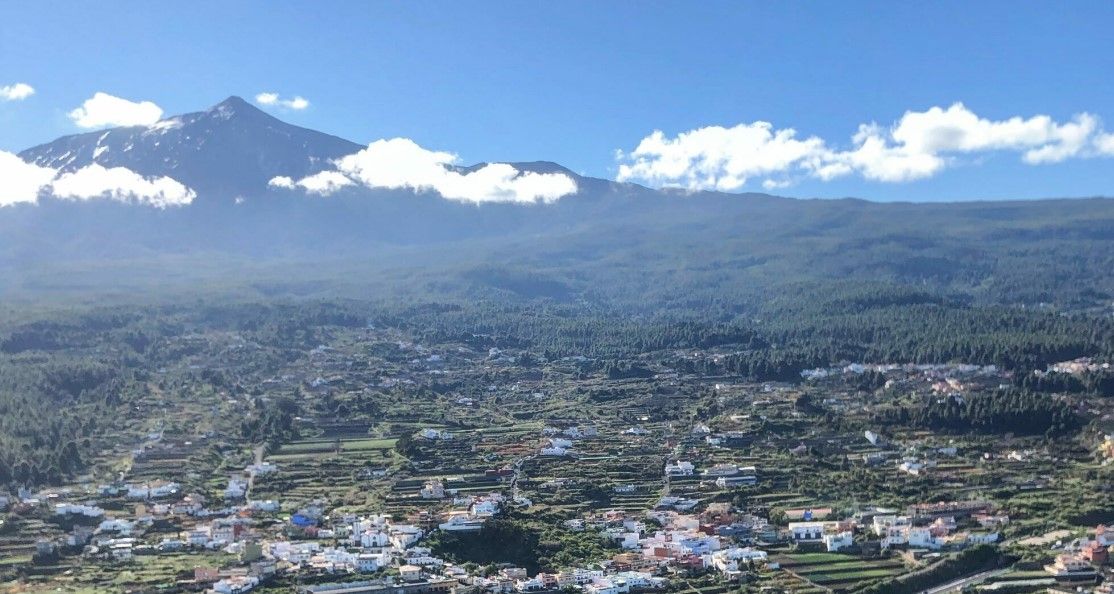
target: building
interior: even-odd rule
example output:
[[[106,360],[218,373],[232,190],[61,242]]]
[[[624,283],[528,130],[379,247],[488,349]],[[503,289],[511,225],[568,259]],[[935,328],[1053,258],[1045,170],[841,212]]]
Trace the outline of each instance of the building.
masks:
[[[767,561],[767,552],[746,548],[735,547],[714,552],[705,556],[705,565],[723,573],[729,579],[735,579],[741,572],[741,567],[748,564],[763,563]]]
[[[239,554],[239,559],[240,563],[248,564],[262,558],[263,554],[262,546],[257,542],[252,541],[244,543]]]
[[[742,486],[752,486],[757,484],[758,480],[756,476],[752,475],[738,475],[734,476],[721,476],[715,480],[715,484],[721,488],[730,488]]]
[[[1066,581],[1087,580],[1094,579],[1097,575],[1097,573],[1087,560],[1070,554],[1062,554],[1056,557],[1055,562],[1044,566],[1044,570],[1058,580]]]
[[[825,532],[826,523],[822,522],[790,522],[788,526],[790,533],[790,538],[795,542],[817,542],[822,540]]]
[[[378,571],[382,568],[389,564],[390,560],[386,554],[361,553],[356,556],[355,567],[358,572],[365,573],[373,573]]]
[[[420,567],[408,564],[400,566],[399,573],[401,579],[406,582],[416,582],[421,580],[422,575]]]
[[[1098,541],[1091,541],[1082,547],[1080,556],[1091,563],[1097,565],[1103,565],[1108,561],[1109,555],[1108,548]]]
[[[249,591],[259,584],[259,578],[252,576],[235,576],[222,579],[216,582],[213,586],[213,591],[219,594],[242,594]]]
[[[744,471],[740,467],[734,464],[723,463],[714,465],[706,469],[702,473],[703,475],[708,476],[724,477],[737,475]],[[750,470],[749,474],[753,474],[753,467],[748,470]]]
[[[55,515],[80,515],[89,518],[99,518],[104,516],[105,511],[101,507],[87,505],[67,503],[60,503],[55,505]]]
[[[849,531],[828,533],[823,536],[823,541],[828,552],[835,552],[853,546],[853,533]]]
[[[455,580],[445,579],[398,584],[388,580],[381,580],[358,582],[325,584],[306,586],[299,589],[300,594],[452,594],[459,583]]]
[[[666,476],[690,476],[694,474],[694,465],[688,461],[678,461],[674,463],[667,463],[664,468],[664,472]]]
[[[420,497],[424,499],[442,499],[445,495],[445,490],[443,484],[440,480],[431,480],[426,482],[419,492]]]
[[[439,524],[439,529],[447,531],[479,531],[483,526],[487,518],[464,513],[458,513],[449,516],[446,522]]]

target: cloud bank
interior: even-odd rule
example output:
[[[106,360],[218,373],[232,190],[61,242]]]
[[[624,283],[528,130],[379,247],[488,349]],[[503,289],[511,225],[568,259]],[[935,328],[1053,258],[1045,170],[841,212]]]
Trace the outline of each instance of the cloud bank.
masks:
[[[0,101],[18,101],[23,100],[31,96],[35,93],[35,89],[28,84],[20,82],[10,85],[0,86]]]
[[[1024,163],[1032,165],[1056,163],[1073,158],[1114,155],[1114,135],[1104,133],[1097,117],[1085,112],[1066,122],[1057,122],[1045,115],[994,120],[983,119],[959,102],[947,108],[933,107],[923,112],[907,112],[889,128],[873,123],[861,125],[848,148],[836,149],[817,136],[801,138],[793,128],[776,129],[771,123],[761,121],[729,127],[711,126],[683,132],[671,138],[658,130],[644,138],[630,154],[619,152],[618,181],[640,181],[651,185],[703,190],[733,191],[742,188],[750,178],[762,177],[764,189],[784,188],[803,176],[826,181],[853,174],[877,182],[903,182],[932,177],[965,156],[994,152],[1017,152]]]
[[[256,103],[266,106],[276,106],[294,110],[303,110],[309,107],[310,103],[308,100],[300,96],[296,96],[289,99],[283,99],[277,93],[269,92],[262,92],[255,96]]]
[[[420,192],[435,192],[446,199],[475,203],[495,202],[550,203],[577,191],[576,183],[570,176],[559,173],[522,172],[511,165],[503,163],[488,164],[471,171],[462,171],[452,166],[460,160],[454,153],[428,150],[407,138],[379,139],[365,149],[335,161],[336,170],[328,170],[296,181],[288,177],[280,176],[271,180],[270,185],[291,189],[299,187],[310,193],[326,195],[349,185],[358,184],[369,188],[408,189]]]
[[[97,92],[79,107],[71,111],[68,115],[75,124],[82,128],[95,128],[125,126],[151,126],[160,120],[164,111],[157,105],[151,101],[134,102],[101,92]]]
[[[59,199],[77,201],[87,201],[100,199],[147,205],[158,208],[166,208],[190,204],[196,197],[195,192],[177,181],[169,177],[146,178],[126,168],[120,167],[108,168],[95,164],[71,172],[61,173],[54,169],[25,162],[16,155],[5,151],[0,151],[0,207],[21,204],[35,204],[42,196],[52,196]]]
[[[48,186],[57,174],[55,170],[25,162],[16,155],[5,151],[0,151],[0,207],[21,203],[28,203],[37,201],[40,190]]]

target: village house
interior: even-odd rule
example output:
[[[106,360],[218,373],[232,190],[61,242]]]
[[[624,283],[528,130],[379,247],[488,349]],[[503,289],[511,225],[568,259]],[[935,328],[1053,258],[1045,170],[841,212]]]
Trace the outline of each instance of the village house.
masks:
[[[1081,548],[1080,557],[1095,565],[1102,565],[1108,562],[1109,554],[1108,547],[1097,541],[1090,541]]]
[[[213,586],[213,592],[220,594],[243,594],[248,592],[259,584],[259,578],[252,576],[232,576],[217,581]]]
[[[716,486],[726,489],[742,486],[752,486],[757,484],[758,480],[756,476],[751,474],[752,475],[722,476],[718,477],[715,482]]]
[[[402,580],[408,582],[414,582],[419,581],[422,577],[421,568],[413,565],[403,565],[399,567],[399,575]]]
[[[849,547],[853,546],[853,532],[848,530],[837,532],[831,532],[824,534],[823,539],[826,551],[831,552],[836,552]]]
[[[419,492],[420,497],[424,499],[440,499],[445,497],[445,489],[442,481],[434,479],[425,483]]]
[[[758,563],[765,563],[767,559],[767,552],[749,548],[734,547],[713,552],[704,557],[705,566],[710,567],[724,574],[727,579],[732,580],[737,579],[742,571],[741,566]]]
[[[248,486],[247,482],[239,478],[230,478],[228,486],[223,490],[223,497],[227,500],[236,500],[244,498],[246,494]]]
[[[87,505],[67,503],[60,503],[55,505],[55,515],[79,515],[88,518],[99,518],[104,516],[105,510],[99,507]]]
[[[694,465],[688,461],[678,461],[674,463],[667,463],[664,468],[664,472],[666,476],[690,476],[694,474]]]
[[[454,435],[450,432],[445,430],[431,428],[427,428],[420,431],[419,435],[428,440],[452,440]]]
[[[438,525],[439,529],[447,531],[462,531],[466,532],[479,531],[483,526],[487,519],[486,517],[479,517],[466,512],[456,512],[449,514],[446,521]]]
[[[1080,557],[1069,554],[1061,554],[1056,557],[1054,563],[1045,565],[1044,570],[1049,574],[1059,580],[1072,581],[1086,579],[1093,579],[1097,573],[1088,561]]]

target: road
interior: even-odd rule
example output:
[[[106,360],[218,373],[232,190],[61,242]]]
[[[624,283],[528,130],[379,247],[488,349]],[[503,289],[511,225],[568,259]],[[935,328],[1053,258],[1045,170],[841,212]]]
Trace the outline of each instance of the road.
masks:
[[[520,477],[522,466],[526,461],[534,459],[536,455],[530,455],[517,459],[513,464],[513,473],[510,486],[511,488],[511,496],[512,502],[518,499],[519,493],[519,489],[518,484]]]
[[[263,462],[265,446],[261,445],[253,448],[253,463],[257,465]],[[245,492],[245,501],[250,503],[251,499],[251,492],[254,485],[255,473],[253,472],[249,474],[247,489]]]
[[[988,571],[973,575],[922,591],[917,594],[944,594],[950,592],[960,591],[965,587],[982,581],[992,577],[1006,573],[1010,568],[1002,568]]]

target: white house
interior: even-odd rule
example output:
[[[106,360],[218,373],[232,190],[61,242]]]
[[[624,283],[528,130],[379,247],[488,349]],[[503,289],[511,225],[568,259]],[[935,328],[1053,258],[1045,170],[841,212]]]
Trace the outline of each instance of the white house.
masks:
[[[130,539],[126,542],[117,542],[112,545],[110,551],[114,560],[123,562],[127,562],[133,560],[133,544]]]
[[[134,523],[128,520],[120,518],[116,518],[114,519],[105,519],[97,526],[97,532],[101,533],[106,532],[115,532],[122,535],[130,534],[134,528]]]
[[[584,591],[590,594],[622,594],[623,590],[612,581],[606,578],[599,578],[583,586]]]
[[[427,428],[420,431],[420,436],[426,439],[433,440],[449,440],[453,439],[453,434],[449,431],[431,428]]]
[[[249,591],[259,584],[259,578],[252,576],[235,576],[226,578],[220,580],[214,584],[213,589],[217,594],[242,594]]]
[[[81,515],[88,518],[96,518],[103,517],[105,512],[102,508],[96,506],[68,503],[60,503],[55,505],[55,514],[60,515]]]
[[[675,496],[665,496],[660,498],[656,506],[658,508],[671,508],[682,511],[687,511],[693,509],[699,504],[699,500],[686,498]]]
[[[788,526],[790,533],[791,539],[796,542],[814,542],[823,540],[826,524],[823,522],[790,522]]]
[[[210,540],[210,531],[208,527],[201,527],[190,531],[187,536],[187,541],[190,545],[197,546],[206,546]]]
[[[678,461],[674,463],[667,463],[664,468],[665,475],[670,476],[691,476],[694,472],[694,465],[688,461]]]
[[[389,535],[379,530],[368,530],[354,535],[354,539],[358,542],[362,548],[379,548],[389,546],[390,542]]]
[[[443,483],[439,480],[430,480],[424,484],[419,493],[421,498],[426,499],[442,499],[445,495],[445,491]]]
[[[721,476],[716,479],[715,484],[719,487],[724,489],[742,486],[752,486],[757,484],[758,480],[756,476],[752,475],[739,475],[735,476]]]
[[[392,546],[398,549],[403,550],[420,540],[424,533],[422,529],[412,525],[406,524],[392,524],[390,527],[390,539]]]
[[[477,531],[481,529],[486,521],[486,517],[480,517],[469,514],[460,513],[451,515],[446,522],[439,524],[439,529],[447,531],[461,531],[465,532],[472,531]]]
[[[910,521],[907,516],[885,515],[875,515],[872,520],[871,530],[877,536],[885,536],[890,528],[895,527],[901,527],[910,525]]]
[[[135,485],[128,485],[126,496],[132,499],[152,499],[156,498],[169,497],[178,493],[179,487],[178,483],[172,482],[159,481],[154,483]]]
[[[545,588],[545,584],[539,576],[534,576],[536,577],[516,580],[514,584],[514,589],[519,592],[530,592],[544,590]]]
[[[723,574],[725,578],[732,580],[738,577],[742,570],[742,566],[751,563],[765,563],[767,553],[749,548],[732,547],[734,548],[717,551],[709,555],[705,555],[703,559],[705,567],[710,567]]]
[[[238,478],[232,478],[223,492],[224,499],[230,500],[241,499],[245,497],[248,486],[247,482]]]
[[[734,464],[722,463],[711,466],[702,471],[702,474],[706,476],[714,476],[721,477],[732,476],[740,474],[740,468]]]
[[[495,498],[483,498],[472,503],[471,508],[471,514],[478,516],[492,516],[497,514],[500,510],[500,500]]]
[[[280,509],[280,505],[277,501],[268,499],[269,500],[254,500],[249,503],[249,508],[255,511],[272,512],[278,511]]]
[[[251,464],[245,468],[245,473],[258,476],[270,474],[278,471],[278,466],[269,462],[259,462],[261,463]]]
[[[390,564],[390,558],[384,554],[361,553],[356,556],[355,565],[356,571],[363,573],[373,573]]]
[[[850,531],[843,531],[841,532],[828,533],[822,536],[827,552],[836,552],[853,545],[853,533]]]

